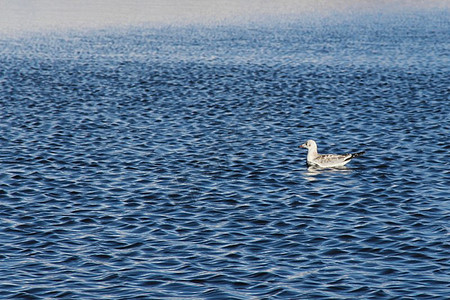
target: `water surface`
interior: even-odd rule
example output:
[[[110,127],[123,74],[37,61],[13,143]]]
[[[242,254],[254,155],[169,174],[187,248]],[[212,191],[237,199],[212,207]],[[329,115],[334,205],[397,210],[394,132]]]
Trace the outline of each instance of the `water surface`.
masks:
[[[376,15],[320,23],[304,21],[218,26],[149,27],[145,26],[0,38],[0,262],[0,297],[18,299],[333,299],[443,299],[450,293],[449,256],[449,122],[448,13],[441,12],[380,17]],[[306,153],[297,146],[313,137],[323,152],[367,151],[342,170],[308,170],[305,165]]]

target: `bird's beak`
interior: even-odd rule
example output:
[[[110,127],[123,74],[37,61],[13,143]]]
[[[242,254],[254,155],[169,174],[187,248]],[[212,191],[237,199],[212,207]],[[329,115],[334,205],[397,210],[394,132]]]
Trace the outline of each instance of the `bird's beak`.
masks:
[[[307,147],[303,144],[304,145],[300,145],[299,148],[305,148]]]

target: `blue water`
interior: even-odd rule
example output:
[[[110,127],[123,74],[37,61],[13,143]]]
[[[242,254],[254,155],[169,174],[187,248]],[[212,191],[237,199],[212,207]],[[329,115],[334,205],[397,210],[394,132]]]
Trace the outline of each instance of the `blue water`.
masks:
[[[35,299],[445,299],[450,293],[450,223],[449,56],[450,27],[447,13],[355,17],[342,20],[288,22],[215,26],[130,27],[87,31],[67,31],[0,38],[0,298]],[[305,151],[297,146],[309,139],[315,139],[322,153],[341,153],[366,150],[365,155],[350,162],[347,169],[307,170]]]

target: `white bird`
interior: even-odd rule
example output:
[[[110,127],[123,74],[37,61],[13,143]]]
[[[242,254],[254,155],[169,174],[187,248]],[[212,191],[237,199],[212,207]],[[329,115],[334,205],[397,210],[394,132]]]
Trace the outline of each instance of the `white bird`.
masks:
[[[308,149],[307,160],[307,164],[312,167],[327,168],[340,167],[350,162],[350,160],[365,153],[365,151],[340,155],[334,154],[319,154],[317,148],[317,143],[313,140],[308,140],[307,142],[299,146],[299,147]]]

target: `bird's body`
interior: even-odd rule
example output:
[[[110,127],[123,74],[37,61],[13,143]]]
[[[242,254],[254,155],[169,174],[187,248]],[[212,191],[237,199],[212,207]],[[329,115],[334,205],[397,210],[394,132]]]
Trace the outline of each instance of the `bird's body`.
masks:
[[[319,154],[317,148],[317,143],[313,140],[309,140],[300,147],[308,149],[307,162],[308,166],[322,168],[326,168],[341,167],[349,163],[352,158],[362,155],[365,152],[352,153],[340,155],[336,154]]]

